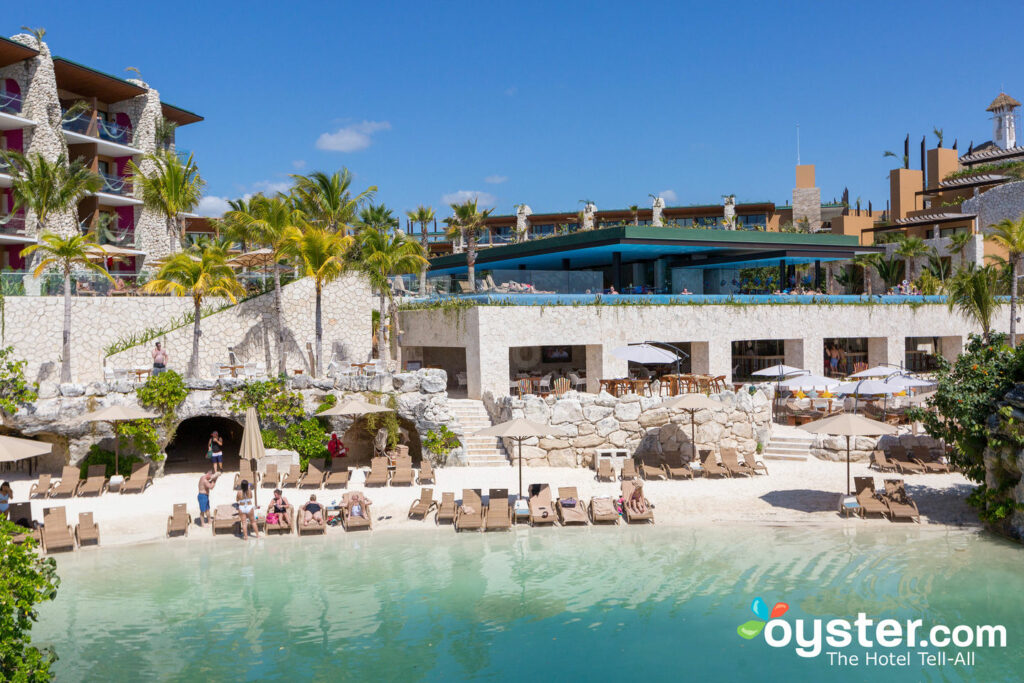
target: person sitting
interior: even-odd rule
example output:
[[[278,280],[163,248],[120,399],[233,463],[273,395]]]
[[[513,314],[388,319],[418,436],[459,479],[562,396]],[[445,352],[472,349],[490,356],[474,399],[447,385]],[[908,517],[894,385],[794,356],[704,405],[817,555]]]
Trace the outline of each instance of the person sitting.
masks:
[[[308,526],[315,521],[319,526],[324,524],[323,507],[317,501],[316,494],[311,494],[308,502],[304,504],[302,508],[303,512],[303,525]]]
[[[273,493],[273,498],[270,503],[268,511],[277,514],[282,520],[286,526],[291,527],[291,521],[288,513],[289,503],[283,494],[281,489],[275,489]]]
[[[608,293],[610,295],[618,295],[618,292],[613,285],[609,288]]]
[[[647,502],[643,494],[642,484],[637,483],[634,488],[628,500],[626,503],[630,510],[638,514],[642,514],[646,513],[648,509]]]
[[[367,512],[367,507],[373,503],[359,492],[355,492],[350,496],[348,504],[348,515],[368,519]]]

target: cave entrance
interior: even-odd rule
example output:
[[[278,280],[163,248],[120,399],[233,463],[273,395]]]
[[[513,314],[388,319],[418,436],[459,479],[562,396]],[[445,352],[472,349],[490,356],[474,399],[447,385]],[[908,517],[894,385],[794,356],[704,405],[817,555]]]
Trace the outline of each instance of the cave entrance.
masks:
[[[219,416],[197,416],[185,420],[178,425],[174,438],[166,448],[165,473],[205,472],[209,465],[209,461],[206,457],[208,442],[212,432],[217,431],[224,441],[223,451],[224,455],[223,471],[239,471],[239,459],[238,455],[244,427],[233,419]]]

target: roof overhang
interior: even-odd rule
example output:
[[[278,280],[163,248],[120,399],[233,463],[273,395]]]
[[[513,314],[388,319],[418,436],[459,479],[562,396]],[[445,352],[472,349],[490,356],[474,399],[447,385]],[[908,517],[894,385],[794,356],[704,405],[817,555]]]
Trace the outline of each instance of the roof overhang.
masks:
[[[36,56],[40,53],[36,50],[9,39],[0,37],[0,67],[4,67]]]
[[[189,111],[164,102],[161,105],[163,117],[179,126],[182,126],[203,121],[204,117]]]
[[[108,74],[60,57],[54,57],[53,62],[58,88],[86,97],[96,98],[104,103],[114,103],[144,94],[148,91],[142,87]]]
[[[935,214],[906,219],[902,219],[898,222],[886,225],[867,228],[864,232],[877,232],[895,230],[911,227],[930,226],[968,221],[975,219],[975,214]]]
[[[938,187],[917,191],[915,194],[928,197],[943,193],[975,188],[990,185],[998,185],[1012,179],[1008,176],[993,174],[985,174],[976,176],[969,176],[941,183]]]

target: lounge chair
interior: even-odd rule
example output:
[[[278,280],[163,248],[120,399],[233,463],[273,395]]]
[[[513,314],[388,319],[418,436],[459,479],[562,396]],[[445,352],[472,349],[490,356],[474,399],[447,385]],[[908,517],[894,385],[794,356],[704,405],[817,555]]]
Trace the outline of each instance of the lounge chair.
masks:
[[[303,476],[301,470],[300,465],[294,464],[289,466],[289,472],[284,477],[281,482],[281,487],[283,488],[290,485],[297,487]]]
[[[723,446],[720,450],[722,465],[729,471],[730,475],[734,475],[741,474],[753,477],[754,471],[744,463],[739,463],[737,451],[733,448]]]
[[[693,479],[695,475],[694,471],[689,467],[688,463],[683,463],[680,452],[675,452],[673,458],[666,458],[664,466],[667,476],[671,479],[681,479],[688,478]]]
[[[725,467],[718,463],[712,450],[701,451],[702,456],[701,465],[704,472],[705,476],[714,476],[731,477],[731,472]]]
[[[750,469],[753,474],[759,471],[763,471],[765,475],[769,475],[768,470],[764,462],[757,459],[756,453],[744,453],[744,464]]]
[[[304,533],[315,533],[326,534],[327,511],[325,506],[321,502],[321,516],[324,521],[318,521],[312,517],[307,525],[304,520],[305,514],[305,504],[295,513],[295,529],[300,536]]]
[[[72,527],[67,524],[64,506],[44,508],[44,525],[42,531],[43,547],[47,554],[60,550],[75,550],[75,542]]]
[[[94,522],[92,512],[81,512],[79,515],[79,521],[75,528],[75,538],[79,547],[89,543],[96,545],[100,545],[100,534],[99,525]]]
[[[325,477],[323,470],[325,466],[325,459],[309,459],[307,467],[307,471],[301,478],[298,484],[298,488],[321,488],[323,484]]]
[[[452,523],[457,511],[453,492],[443,492],[441,502],[437,507],[437,511],[435,515],[435,524],[446,523]]]
[[[644,499],[648,509],[643,513],[638,513],[629,509],[628,502],[634,491],[636,484],[630,481],[623,481],[621,484],[621,489],[623,501],[623,509],[627,523],[632,523],[646,521],[654,523],[654,515],[650,501],[645,498]]]
[[[614,481],[615,477],[615,473],[610,460],[606,459],[601,459],[597,461],[597,465],[595,477],[598,481]]]
[[[590,520],[593,524],[606,523],[617,524],[619,519],[619,514],[611,497],[607,496],[600,496],[591,498],[589,505]]]
[[[31,503],[27,502],[20,503],[11,503],[8,509],[9,520],[23,529],[23,533],[17,533],[12,536],[12,542],[15,544],[24,544],[31,536],[40,546],[42,541],[40,529],[34,525],[32,518]]]
[[[239,489],[242,480],[246,480],[251,486],[257,485],[259,478],[258,472],[253,470],[251,460],[240,458],[239,471],[235,476],[233,485],[233,489]]]
[[[910,519],[920,524],[920,514],[915,502],[908,495],[905,490],[903,480],[887,479],[885,483],[886,492],[884,498],[885,502],[888,507],[890,519],[902,518]]]
[[[645,480],[663,480],[667,479],[667,475],[664,469],[663,465],[649,465],[644,462],[640,462],[640,472]]]
[[[421,464],[420,471],[416,482],[421,485],[426,484],[436,484],[434,471],[429,459],[422,459]]]
[[[549,524],[553,525],[557,522],[556,512],[553,506],[550,487],[547,483],[530,486],[529,511],[529,522],[531,526],[542,524]]]
[[[358,492],[348,492],[343,495],[342,508],[342,523],[345,530],[350,531],[361,529],[372,529],[371,521],[372,517],[370,506],[363,497],[363,515],[354,515],[349,513],[349,504],[352,499]]]
[[[233,505],[228,504],[224,505],[219,505],[214,508],[212,519],[212,534],[215,535],[226,530],[235,534],[235,529],[240,523],[236,508]]]
[[[861,506],[859,512],[862,518],[869,514],[878,514],[884,516],[889,515],[889,509],[885,501],[876,494],[873,477],[854,477],[857,503]]]
[[[396,461],[395,471],[392,474],[390,481],[391,486],[400,485],[406,485],[411,486],[415,478],[415,473],[412,467],[412,457],[407,455],[405,456],[399,456]]]
[[[98,496],[105,492],[108,486],[109,480],[106,476],[106,465],[101,464],[97,465],[90,465],[88,469],[87,479],[79,482],[76,493],[79,496],[93,495]]]
[[[437,507],[437,503],[433,500],[433,488],[423,488],[419,499],[415,500],[411,505],[408,514],[408,518],[417,517],[423,520],[432,508]]]
[[[874,449],[872,455],[872,461],[870,465],[880,472],[896,472],[897,470],[895,464],[889,462],[887,459],[884,451],[880,449]]]
[[[926,446],[914,446],[912,449],[912,461],[920,465],[928,473],[947,473],[951,471],[947,464],[935,461],[932,456],[930,449]]]
[[[167,536],[170,537],[177,534],[187,536],[193,519],[187,511],[187,505],[184,503],[173,504],[172,513],[168,518],[167,525]]]
[[[577,492],[576,487],[560,487],[558,498],[555,502],[556,508],[560,522],[563,526],[571,524],[577,524],[588,525],[588,519],[587,511]]]
[[[54,485],[51,480],[52,478],[50,474],[40,474],[38,481],[32,484],[29,495],[30,498],[35,496],[44,497],[48,497],[49,496]]]
[[[262,487],[274,489],[278,487],[280,482],[280,475],[276,463],[268,463],[265,468],[265,472],[262,477],[261,483]]]
[[[512,511],[508,503],[508,494],[507,489],[491,489],[483,527],[486,532],[495,529],[510,530],[512,523]]]
[[[49,493],[49,498],[74,495],[80,483],[80,468],[69,465],[65,465],[63,468],[60,482],[52,486]]]
[[[375,457],[371,459],[371,470],[366,474],[365,485],[370,486],[382,486],[386,485],[388,481],[387,457]]]
[[[346,488],[350,479],[350,473],[347,466],[343,463],[341,458],[332,458],[330,469],[323,484],[325,488],[335,486]]]
[[[153,483],[153,478],[150,474],[150,467],[149,463],[136,463],[133,467],[131,476],[120,486],[120,493],[141,493],[145,491],[146,487]]]
[[[268,523],[266,515],[258,519],[258,523],[262,525],[265,533],[277,532],[287,534],[292,532],[292,522],[295,518],[293,506],[287,504],[286,508],[288,519],[289,520],[286,524],[284,515],[278,514],[276,523]],[[267,513],[271,512],[272,503],[268,503],[267,508]]]
[[[467,529],[480,530],[483,525],[483,507],[481,497],[478,490],[470,489],[464,489],[463,492],[462,504],[458,507],[454,519],[454,524],[457,532]]]
[[[634,459],[627,458],[623,462],[623,466],[620,475],[620,479],[624,481],[627,480],[634,480],[639,478]]]
[[[917,474],[924,473],[924,467],[910,460],[904,447],[900,446],[892,446],[888,455],[889,460],[896,468],[897,472],[904,474],[908,473]]]

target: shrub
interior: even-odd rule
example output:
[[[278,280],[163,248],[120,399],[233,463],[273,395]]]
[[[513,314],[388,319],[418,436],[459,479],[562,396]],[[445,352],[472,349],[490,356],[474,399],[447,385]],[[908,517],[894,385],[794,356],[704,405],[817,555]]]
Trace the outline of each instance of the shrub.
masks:
[[[9,414],[15,413],[19,407],[32,402],[37,398],[38,384],[31,384],[26,380],[24,371],[28,361],[22,360],[17,360],[12,357],[14,351],[13,347],[9,346],[0,349],[0,413]]]
[[[111,478],[115,473],[115,453],[101,448],[95,443],[90,449],[85,459],[81,462],[80,467],[81,478],[85,478],[89,466],[101,464],[106,465],[106,476]],[[143,461],[135,455],[121,453],[118,459],[118,469],[117,473],[128,478],[131,474],[133,464]]]
[[[423,443],[425,450],[433,456],[431,460],[433,464],[440,465],[445,463],[449,454],[461,445],[457,436],[446,425],[442,425],[438,431],[430,430],[427,433]]]
[[[247,382],[236,388],[226,390],[223,395],[229,403],[230,410],[238,414],[244,414],[249,407],[254,407],[265,422],[271,425],[281,426],[304,416],[303,399],[300,393],[286,391],[284,378],[276,378],[267,380]]]
[[[303,470],[307,469],[308,459],[326,457],[326,431],[322,423],[314,417],[288,426],[284,436],[286,447],[299,453],[300,457],[300,465]]]

